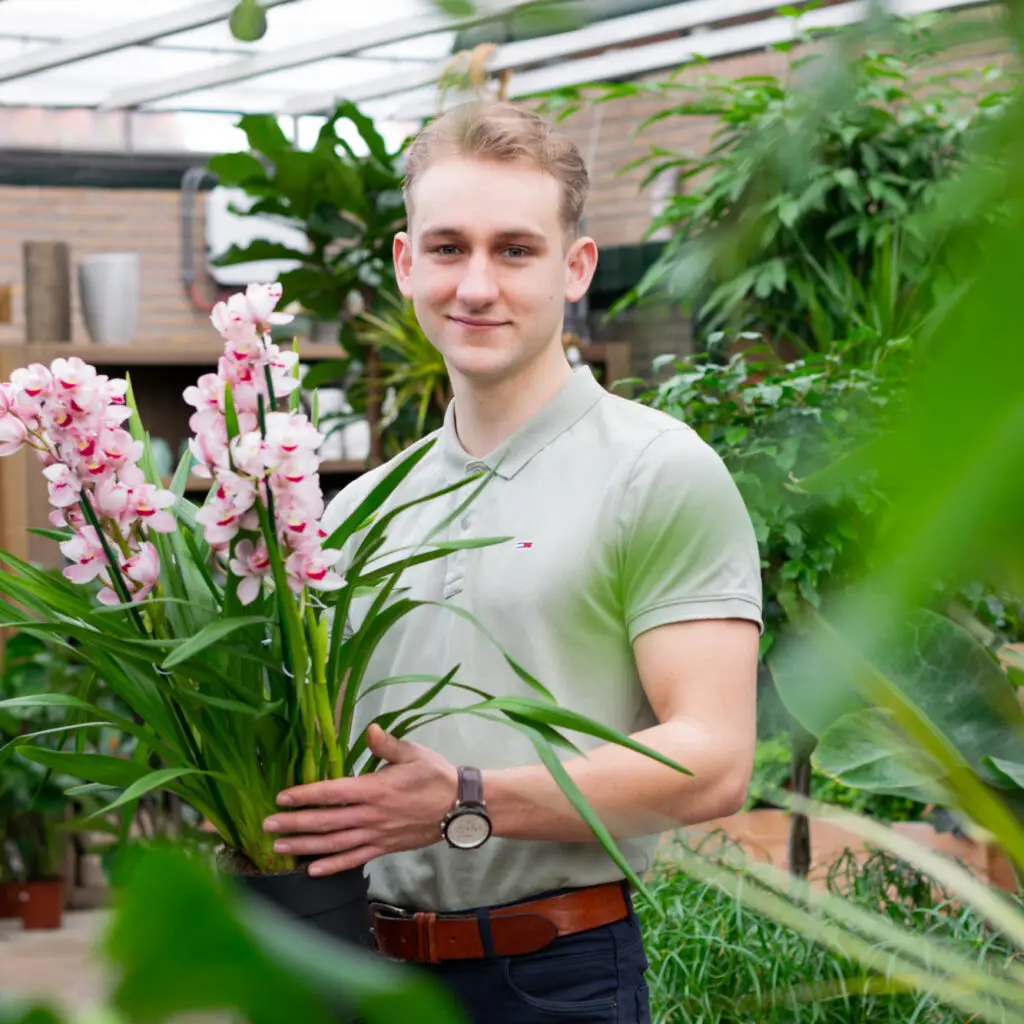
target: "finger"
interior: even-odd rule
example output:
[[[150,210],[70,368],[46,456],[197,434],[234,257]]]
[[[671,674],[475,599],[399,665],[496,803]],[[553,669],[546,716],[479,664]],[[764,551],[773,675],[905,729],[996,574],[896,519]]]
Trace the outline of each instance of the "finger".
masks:
[[[357,777],[352,778],[325,780],[293,787],[281,791],[276,798],[279,806],[308,806],[312,805],[323,806],[337,805],[356,802],[362,788],[359,784],[362,780]]]
[[[406,763],[418,759],[420,755],[416,746],[389,734],[375,723],[369,726],[367,732],[367,745],[373,754],[391,764]]]
[[[308,874],[316,876],[335,874],[360,867],[377,857],[384,852],[373,846],[365,846],[340,854],[315,861],[308,867]]]
[[[275,852],[299,855],[341,854],[372,844],[373,835],[370,831],[363,829],[347,829],[347,830],[312,836],[296,836],[274,842]]]
[[[270,833],[305,833],[324,834],[340,830],[346,826],[346,817],[340,813],[343,809],[330,809],[274,814],[263,822],[264,831]]]
[[[208,819],[204,819],[199,828],[200,831],[212,834],[218,834],[217,828]]]
[[[368,805],[351,805],[342,807],[318,810],[283,813],[276,813],[268,817],[264,823],[264,831],[275,833],[296,833],[309,832],[322,833],[371,826],[383,820],[383,816],[380,810]]]

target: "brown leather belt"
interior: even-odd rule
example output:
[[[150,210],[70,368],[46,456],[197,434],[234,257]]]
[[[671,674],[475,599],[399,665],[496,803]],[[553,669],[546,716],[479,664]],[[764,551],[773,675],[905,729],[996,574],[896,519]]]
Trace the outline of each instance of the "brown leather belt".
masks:
[[[513,956],[538,951],[562,936],[578,933],[618,921],[628,916],[629,908],[623,883],[613,882],[482,912],[485,929],[489,926],[492,951],[488,952],[477,913],[411,912],[379,903],[371,904],[372,927],[379,953],[392,958],[423,963],[438,963],[445,960],[475,959],[487,956]]]

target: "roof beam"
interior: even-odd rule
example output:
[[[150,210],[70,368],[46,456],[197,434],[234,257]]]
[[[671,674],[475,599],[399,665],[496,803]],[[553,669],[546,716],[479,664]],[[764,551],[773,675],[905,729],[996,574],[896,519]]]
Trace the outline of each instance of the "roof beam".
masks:
[[[416,17],[318,39],[314,37],[303,43],[243,59],[201,71],[113,91],[100,106],[101,110],[133,108],[161,99],[244,80],[334,57],[342,57],[364,50],[439,32],[455,30],[491,20],[519,7],[534,3],[538,0],[501,0],[486,9],[467,17],[455,18],[439,13]]]
[[[563,87],[633,77],[678,66],[697,58],[718,58],[759,49],[795,38],[798,28],[792,17],[778,16],[728,28],[709,31],[641,46],[629,47],[527,71],[510,79],[507,91],[508,99],[520,98]],[[435,115],[439,109],[435,87],[395,96],[393,105],[374,104],[373,116],[411,120]],[[853,0],[835,6],[813,10],[799,18],[800,28],[838,29],[861,21],[870,13],[868,0]],[[888,7],[892,14],[912,16],[928,12],[985,5],[989,0],[890,0]]]
[[[666,33],[694,28],[741,15],[777,9],[781,0],[688,0],[675,5],[609,19],[572,31],[501,45],[486,62],[487,71],[494,73],[662,35]],[[360,102],[400,93],[437,82],[448,61],[432,62],[417,70],[401,75],[388,75],[331,92],[324,91],[297,96],[282,108],[281,113],[295,115],[318,113],[331,108],[340,99]]]
[[[5,82],[154,40],[217,22],[229,17],[238,0],[206,0],[201,3],[99,32],[80,38],[67,40],[26,54],[0,64],[0,82]],[[265,9],[295,0],[261,0]]]

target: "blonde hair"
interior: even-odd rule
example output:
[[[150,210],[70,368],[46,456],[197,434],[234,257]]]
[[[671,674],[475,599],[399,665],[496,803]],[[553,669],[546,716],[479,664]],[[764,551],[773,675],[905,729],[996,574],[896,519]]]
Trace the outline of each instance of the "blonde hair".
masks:
[[[408,209],[411,190],[416,181],[432,163],[446,156],[460,156],[505,163],[528,161],[554,177],[561,185],[562,197],[560,215],[564,228],[573,235],[577,235],[589,187],[589,177],[583,157],[577,146],[540,116],[510,103],[476,101],[459,106],[428,124],[413,141],[407,150],[403,191]]]

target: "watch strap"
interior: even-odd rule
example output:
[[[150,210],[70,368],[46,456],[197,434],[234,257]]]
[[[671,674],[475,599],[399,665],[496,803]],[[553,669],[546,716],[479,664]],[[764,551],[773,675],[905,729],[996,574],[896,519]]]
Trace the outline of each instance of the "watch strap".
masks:
[[[482,773],[479,769],[467,766],[458,766],[458,793],[457,802],[459,806],[472,805],[485,807]]]

